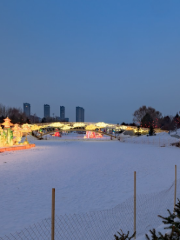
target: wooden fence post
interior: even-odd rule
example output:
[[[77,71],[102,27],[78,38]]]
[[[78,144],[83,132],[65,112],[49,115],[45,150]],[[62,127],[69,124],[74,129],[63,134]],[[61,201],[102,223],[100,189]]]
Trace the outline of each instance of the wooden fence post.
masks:
[[[175,209],[176,201],[176,197],[177,183],[177,165],[175,165],[175,183],[174,196],[174,207]]]
[[[134,171],[134,232],[136,232],[136,171]],[[134,239],[136,239],[136,235],[135,233]]]
[[[52,188],[52,210],[51,214],[52,212],[51,217],[51,240],[54,240],[55,238],[54,239],[55,235],[55,188]]]

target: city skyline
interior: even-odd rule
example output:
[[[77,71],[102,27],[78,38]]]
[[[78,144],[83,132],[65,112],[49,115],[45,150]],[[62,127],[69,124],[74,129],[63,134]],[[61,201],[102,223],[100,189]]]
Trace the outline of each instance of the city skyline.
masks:
[[[28,103],[23,103],[23,111],[27,117],[30,117],[31,113],[31,105]]]
[[[74,106],[82,106],[87,110],[86,117],[87,121],[123,122],[132,122],[134,111],[143,105],[150,106],[160,111],[164,115],[175,115],[179,110],[179,95],[180,81],[179,64],[180,49],[179,45],[180,37],[180,32],[179,28],[180,22],[179,12],[180,2],[176,0],[172,2],[165,0],[153,1],[144,1],[140,0],[132,1],[93,1],[86,2],[81,0],[77,2],[71,1],[66,2],[60,1],[52,4],[47,1],[30,2],[22,1],[15,2],[11,0],[0,2],[1,27],[0,50],[1,54],[0,59],[1,68],[0,78],[10,89],[5,88],[1,93],[1,103],[7,106],[22,107],[22,101],[31,102],[31,112],[43,117],[42,105],[47,101],[51,107],[51,111],[54,115],[59,116],[59,102],[67,108],[66,115],[75,122]]]
[[[59,115],[60,116],[54,115],[54,113],[51,114],[51,106],[48,104],[43,104],[44,114],[42,118],[41,119],[45,118],[49,118],[52,117],[56,119],[57,120],[62,121],[69,122],[69,118],[66,117],[65,112],[65,106],[60,106],[60,110]],[[85,109],[81,107],[77,106],[79,107],[76,107],[76,113],[75,111],[76,117],[75,115],[76,121],[77,122],[84,122],[84,115]],[[34,116],[39,117],[39,115],[35,113],[31,114],[31,104],[29,103],[23,103],[23,111],[27,117],[29,117]]]
[[[50,105],[48,104],[44,104],[44,118],[50,118],[51,114],[50,113]]]
[[[77,106],[76,109],[76,122],[85,122],[85,117],[84,114],[85,116],[84,112],[85,114],[85,109],[81,107]]]

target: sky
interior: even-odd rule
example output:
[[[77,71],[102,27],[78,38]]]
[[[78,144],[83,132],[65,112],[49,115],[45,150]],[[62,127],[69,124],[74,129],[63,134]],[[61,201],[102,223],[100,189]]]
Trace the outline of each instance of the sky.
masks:
[[[79,106],[85,108],[85,122],[95,122],[99,121],[116,123],[127,122],[132,122],[134,111],[143,105],[154,107],[165,115],[172,115],[180,111],[180,14],[180,0],[156,0],[147,1],[141,0],[60,0],[33,0],[29,1],[19,0],[0,0],[0,103],[7,106],[22,107],[24,102],[31,103],[31,113],[43,118],[43,105],[48,103],[51,107],[51,115],[59,116],[60,106],[65,106],[66,114],[70,121],[75,121],[75,107]]]

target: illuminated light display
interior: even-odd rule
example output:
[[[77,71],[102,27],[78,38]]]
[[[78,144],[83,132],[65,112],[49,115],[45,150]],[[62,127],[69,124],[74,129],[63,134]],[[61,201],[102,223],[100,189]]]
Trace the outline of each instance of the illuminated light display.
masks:
[[[60,133],[59,132],[55,132],[55,134],[51,136],[60,137]]]
[[[85,127],[85,123],[83,123],[77,122],[79,123],[74,123],[73,126],[74,128],[81,127]]]
[[[7,117],[8,118],[4,119],[4,123],[0,124],[4,126],[4,128],[2,132],[1,131],[0,142],[0,146],[12,146],[13,144],[13,133],[10,127],[14,125],[12,124],[10,119]]]
[[[26,133],[26,137],[24,143],[25,144],[29,144],[28,140],[27,139],[27,133],[28,133],[32,131],[29,124],[23,124],[22,127],[22,132]]]
[[[122,125],[120,126],[119,126],[116,128],[122,130],[120,129],[125,130],[127,129],[127,126]]]
[[[92,124],[88,125],[87,125],[85,129],[90,131],[93,130],[97,129],[97,126],[96,126]]]
[[[95,132],[91,131],[87,131],[86,134],[87,135],[83,138],[93,138],[97,139],[98,138],[102,138],[103,135],[100,133]]]
[[[48,126],[58,128],[56,127],[61,128],[64,126],[66,125],[64,124],[59,122],[56,122],[48,124]]]
[[[129,131],[133,130],[133,128],[129,126],[127,126],[126,130],[130,130]]]
[[[72,131],[76,131],[97,132],[95,131],[99,129],[100,131],[102,128],[102,132],[100,133],[110,135],[111,133],[113,138],[114,137],[113,133],[117,131],[126,130],[130,130],[136,132],[137,132],[137,127],[135,126],[128,126],[116,124],[112,124],[101,122],[96,123],[82,122],[71,122],[65,123],[59,122],[56,122],[52,123],[46,123],[32,124],[28,124],[28,125],[32,132],[33,131],[39,131],[40,133],[40,129],[53,128],[58,128],[58,132],[64,131],[68,132]],[[87,138],[89,138],[89,136],[97,138],[99,137],[100,138],[102,136],[94,133],[88,133],[86,137]],[[142,128],[141,126],[140,131],[143,135],[144,134],[147,132],[147,128]],[[44,135],[48,134],[48,132],[46,129],[45,131],[41,131],[41,137]],[[163,132],[163,130],[156,129],[156,132]],[[54,129],[50,130],[55,132]]]
[[[29,126],[31,129],[31,131],[36,131],[40,129],[42,127],[40,126],[39,126],[35,124],[36,125],[29,125]]]
[[[22,130],[19,126],[18,124],[15,124],[13,128],[12,127],[13,133],[13,138],[14,136],[13,140],[15,145],[19,145],[17,144],[21,141],[22,137]]]
[[[104,128],[108,127],[108,124],[107,124],[103,122],[100,122],[95,125],[99,128]]]
[[[13,125],[10,120],[11,119],[8,118],[4,119],[4,123],[0,124],[5,127],[4,128],[4,130],[0,125],[0,152],[8,151],[12,151],[24,149],[28,149],[35,146],[36,145],[32,144],[25,146],[16,146],[18,145],[22,145],[21,140],[22,136],[22,132],[31,132],[31,128],[27,126],[29,124],[24,124],[22,129],[18,124]],[[28,143],[27,141],[26,145]]]
[[[66,131],[70,130],[72,127],[67,125],[64,125],[61,129],[61,130]]]
[[[4,125],[4,128],[9,128],[14,125],[12,124],[10,119],[7,117],[8,118],[4,119],[5,122],[0,125]]]

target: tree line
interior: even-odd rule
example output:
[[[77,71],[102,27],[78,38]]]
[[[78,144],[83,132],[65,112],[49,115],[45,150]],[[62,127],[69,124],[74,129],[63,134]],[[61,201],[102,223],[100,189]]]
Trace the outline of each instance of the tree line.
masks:
[[[180,116],[179,114],[180,112],[178,113],[174,116],[162,116],[162,113],[151,107],[148,107],[144,105],[138,109],[133,113],[133,123],[129,124],[127,124],[123,122],[122,125],[139,126],[147,128],[153,127],[154,128],[159,128],[163,130],[175,130],[176,128],[180,128]]]
[[[151,127],[156,128],[160,128],[163,130],[173,130],[177,128],[180,128],[180,112],[178,113],[174,116],[162,116],[162,113],[151,107],[148,107],[144,105],[138,109],[133,113],[133,123],[128,124],[124,122],[120,125],[139,126],[149,128]],[[5,106],[2,104],[0,104],[0,123],[3,123],[5,118],[8,117],[10,118],[12,123],[14,124],[16,123],[20,124],[27,123],[32,123],[39,122],[39,120],[35,115],[28,118],[23,112],[21,108],[9,107]],[[49,118],[47,119],[43,118],[41,122],[51,122],[58,121],[57,119],[53,118]]]
[[[2,104],[0,104],[0,123],[3,123],[5,118],[8,117],[10,118],[12,123],[14,124],[17,123],[19,124],[30,123],[30,119],[24,114],[21,108],[9,107],[5,106]]]

